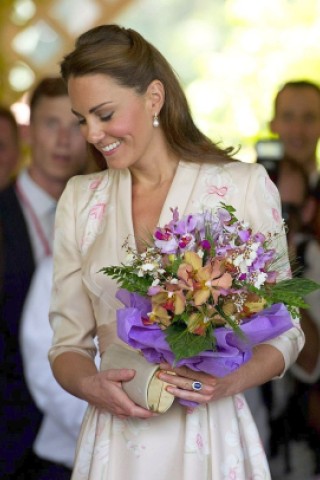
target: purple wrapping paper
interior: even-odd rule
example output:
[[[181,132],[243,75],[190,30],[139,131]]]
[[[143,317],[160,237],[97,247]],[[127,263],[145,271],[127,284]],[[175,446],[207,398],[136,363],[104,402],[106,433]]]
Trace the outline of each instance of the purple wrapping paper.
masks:
[[[214,331],[217,341],[217,347],[216,351],[207,350],[196,356],[180,360],[175,366],[186,366],[193,370],[207,373],[218,377],[222,377],[238,368],[252,357],[252,348],[256,345],[276,337],[293,326],[290,314],[284,304],[278,303],[254,315],[240,325],[245,337],[241,337],[229,328],[219,327]],[[122,289],[118,291],[117,297],[126,307],[117,311],[117,330],[119,338],[132,347],[141,351],[147,360],[152,363],[166,362],[173,366],[175,358],[165,338],[165,332],[155,324],[145,326],[140,317],[146,317],[151,310],[151,304],[149,300],[139,295]]]

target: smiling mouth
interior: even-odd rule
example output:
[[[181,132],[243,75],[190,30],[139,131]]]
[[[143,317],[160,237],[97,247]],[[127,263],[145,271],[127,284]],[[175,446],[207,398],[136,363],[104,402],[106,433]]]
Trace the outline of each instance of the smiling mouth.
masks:
[[[122,143],[119,141],[117,141],[113,143],[101,148],[102,151],[105,152],[110,152],[119,146]]]

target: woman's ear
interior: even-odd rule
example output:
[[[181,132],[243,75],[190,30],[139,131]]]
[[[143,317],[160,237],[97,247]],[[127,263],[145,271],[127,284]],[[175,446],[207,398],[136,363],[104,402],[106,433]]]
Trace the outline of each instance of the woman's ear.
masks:
[[[165,97],[165,91],[163,83],[159,80],[158,81],[157,79],[152,81],[149,85],[147,89],[147,96],[151,110],[152,114],[155,115],[159,115],[159,114],[164,103]]]

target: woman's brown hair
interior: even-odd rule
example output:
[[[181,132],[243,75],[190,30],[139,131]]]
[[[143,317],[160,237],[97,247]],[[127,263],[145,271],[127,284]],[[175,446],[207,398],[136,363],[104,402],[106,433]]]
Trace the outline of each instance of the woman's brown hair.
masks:
[[[229,157],[233,152],[233,148],[221,149],[198,129],[193,120],[186,97],[174,71],[162,54],[136,31],[111,24],[96,27],[84,33],[77,39],[74,50],[65,56],[61,64],[61,76],[67,82],[70,76],[77,77],[96,74],[104,74],[114,79],[119,85],[133,89],[140,94],[145,93],[150,83],[157,79],[163,83],[165,91],[165,100],[159,116],[161,126],[170,148],[177,155],[187,161],[215,162]],[[100,153],[95,150],[95,156]]]

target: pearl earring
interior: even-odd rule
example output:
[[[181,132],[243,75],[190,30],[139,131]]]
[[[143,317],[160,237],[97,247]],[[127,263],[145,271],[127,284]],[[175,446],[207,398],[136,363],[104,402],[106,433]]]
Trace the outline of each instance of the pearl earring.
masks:
[[[156,114],[154,114],[153,119],[153,127],[155,128],[159,127],[160,124],[158,115]]]

